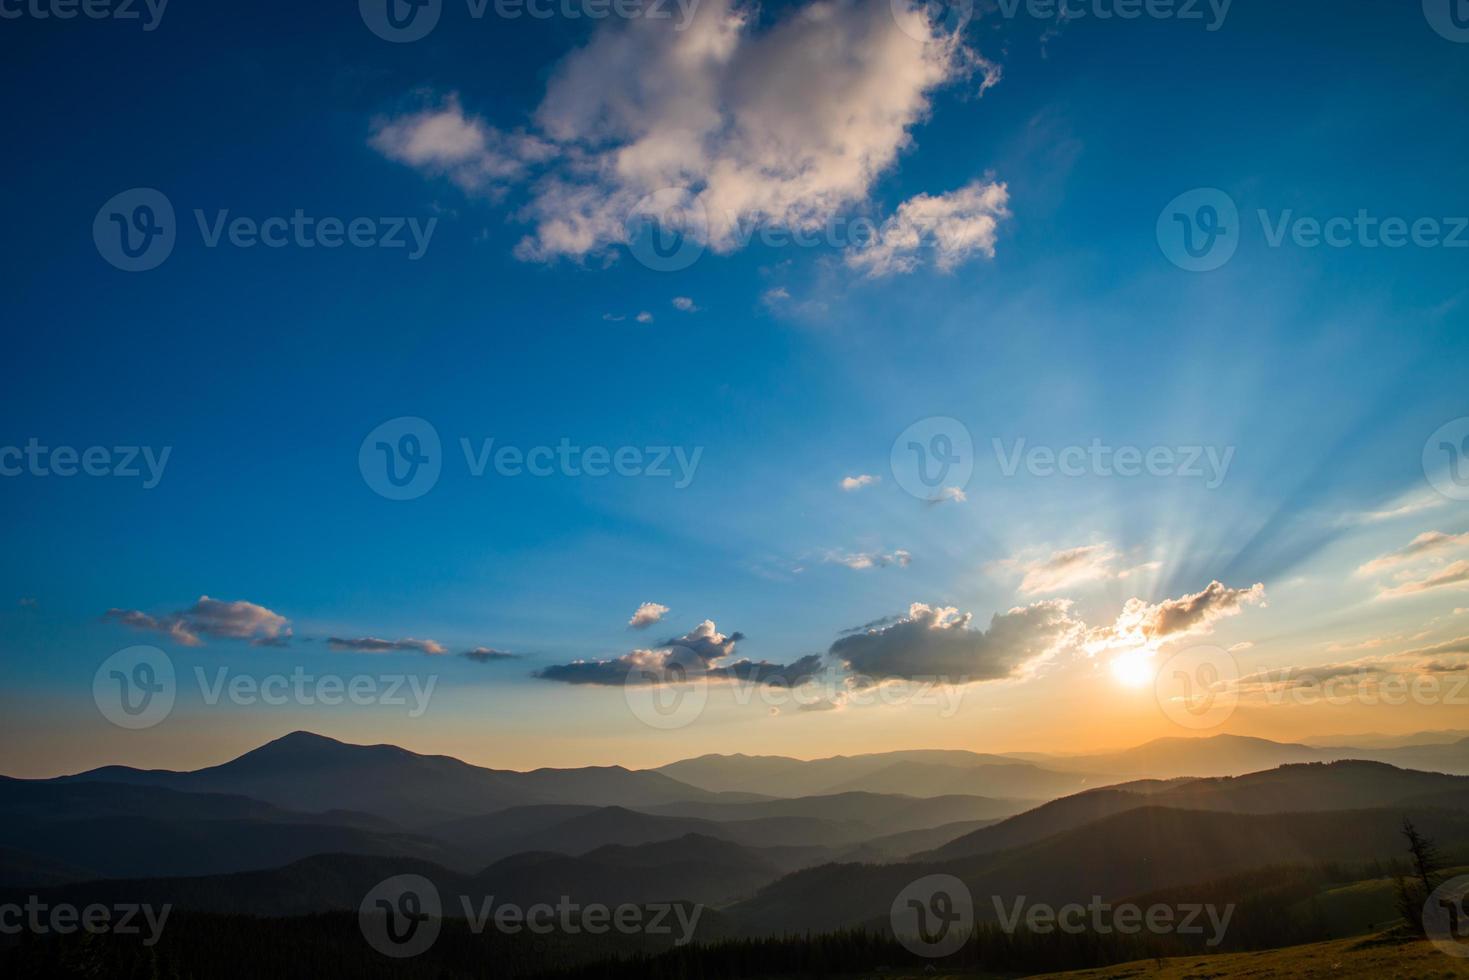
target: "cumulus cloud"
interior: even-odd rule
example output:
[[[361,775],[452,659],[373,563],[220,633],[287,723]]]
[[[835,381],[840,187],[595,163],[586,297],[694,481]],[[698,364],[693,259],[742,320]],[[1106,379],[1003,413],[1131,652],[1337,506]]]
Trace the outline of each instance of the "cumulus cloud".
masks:
[[[201,646],[205,637],[224,639],[245,640],[256,646],[281,646],[286,644],[292,635],[289,620],[263,606],[245,601],[222,601],[202,595],[193,606],[167,615],[155,616],[142,611],[114,608],[107,610],[103,617],[137,629],[159,633],[184,646]]]
[[[471,191],[518,177],[553,154],[516,216],[534,227],[515,249],[526,260],[579,259],[629,241],[629,219],[647,212],[722,254],[742,248],[757,225],[813,233],[847,212],[864,207],[875,182],[913,142],[912,132],[929,114],[934,91],[980,74],[982,91],[999,80],[998,69],[904,0],[816,0],[767,20],[753,2],[703,0],[680,31],[669,20],[649,18],[609,21],[557,66],[534,117],[535,137],[506,135],[464,112],[452,95],[433,109],[376,123],[372,143],[381,153],[431,175],[448,177]],[[871,276],[909,270],[916,262],[915,236],[932,245],[936,263],[947,269],[973,254],[993,254],[993,224],[1004,215],[1004,186],[988,180],[939,196],[919,195],[904,204],[855,265]]]
[[[840,482],[840,487],[843,491],[851,492],[875,485],[880,482],[880,477],[866,474],[862,474],[855,476],[846,476]]]
[[[643,629],[661,621],[670,610],[667,606],[653,602],[643,602],[635,611],[628,621],[628,626],[637,629]]]
[[[820,671],[822,658],[812,655],[786,665],[764,661],[734,660],[735,646],[744,636],[739,632],[721,633],[713,621],[706,620],[684,635],[671,638],[656,648],[635,650],[614,658],[575,661],[571,663],[546,667],[536,672],[538,678],[579,685],[656,685],[697,678],[715,681],[743,681],[761,684],[796,684]]]
[[[1451,534],[1439,531],[1429,531],[1418,535],[1406,546],[1365,563],[1358,568],[1358,573],[1364,575],[1379,573],[1420,559],[1469,545],[1469,533]]]
[[[337,637],[329,637],[327,643],[332,650],[371,653],[383,653],[415,651],[430,655],[440,655],[446,653],[446,648],[434,640],[426,639],[405,638],[389,640],[372,637],[346,638]]]
[[[698,312],[700,309],[690,297],[679,296],[674,298],[671,302],[675,309],[688,313]]]
[[[845,553],[830,553],[824,559],[829,563],[839,564],[854,570],[865,570],[895,566],[906,569],[911,562],[911,554],[905,550],[900,549],[891,553],[871,552]]]
[[[956,191],[935,196],[920,194],[901,204],[895,214],[883,224],[869,244],[846,252],[846,263],[870,278],[913,272],[926,256],[931,256],[934,266],[948,273],[976,253],[992,259],[1000,222],[1009,217],[1007,187],[1002,183],[978,180]]]
[[[1156,603],[1149,603],[1137,597],[1129,599],[1113,625],[1092,632],[1087,641],[1092,650],[1126,647],[1155,649],[1164,642],[1211,632],[1218,620],[1238,615],[1248,605],[1266,606],[1265,588],[1261,582],[1247,588],[1230,588],[1215,580],[1201,591]]]
[[[388,159],[411,166],[429,175],[446,177],[467,192],[493,191],[522,178],[530,164],[546,160],[556,152],[551,144],[530,135],[503,133],[477,117],[466,115],[456,94],[450,93],[437,104],[394,118],[383,117],[374,121],[369,144]]]
[[[1068,601],[1048,600],[993,616],[987,630],[972,628],[972,615],[950,607],[935,607],[920,603],[912,603],[906,618],[841,638],[832,644],[829,653],[857,674],[879,679],[913,679],[942,676],[954,684],[1013,677],[1064,648],[1077,636],[1083,625],[1071,616]]]
[[[653,315],[647,311],[642,311],[637,314],[635,318],[638,323],[651,323],[654,319]]]

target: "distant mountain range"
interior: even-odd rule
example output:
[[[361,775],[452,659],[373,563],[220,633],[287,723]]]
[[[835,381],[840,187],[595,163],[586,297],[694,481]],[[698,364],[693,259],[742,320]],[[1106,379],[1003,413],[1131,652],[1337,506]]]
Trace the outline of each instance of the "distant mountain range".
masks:
[[[1357,750],[1225,736],[1157,740],[1127,751],[1083,756],[1014,758],[955,751],[899,752],[805,761],[780,757],[707,756],[641,772],[617,767],[520,772],[493,770],[384,745],[357,746],[298,731],[215,767],[189,772],[109,767],[49,780],[0,779],[0,894],[30,890],[73,899],[126,894],[204,912],[281,915],[355,908],[368,887],[391,874],[422,873],[448,889],[530,903],[570,896],[581,902],[691,901],[724,909],[720,928],[750,933],[831,928],[881,921],[894,894],[907,881],[939,871],[960,876],[978,896],[1026,894],[1033,902],[1135,896],[1274,867],[1390,860],[1401,854],[1400,823],[1407,814],[1451,851],[1469,840],[1469,741],[1423,742]],[[1392,759],[1424,760],[1423,772],[1394,765]]]

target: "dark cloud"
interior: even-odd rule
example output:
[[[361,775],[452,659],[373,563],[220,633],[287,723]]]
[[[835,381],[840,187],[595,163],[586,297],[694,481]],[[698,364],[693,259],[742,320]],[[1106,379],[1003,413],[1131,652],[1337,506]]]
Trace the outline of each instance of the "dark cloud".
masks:
[[[942,677],[954,684],[1011,677],[1023,666],[1052,653],[1078,632],[1082,625],[1070,616],[1068,602],[1052,600],[994,615],[987,630],[971,628],[972,616],[950,608],[935,608],[918,602],[912,605],[906,618],[836,640],[829,652],[855,673],[880,680]]]
[[[115,608],[107,610],[103,618],[137,629],[159,633],[184,646],[201,646],[205,637],[225,639],[246,640],[257,646],[284,646],[292,636],[289,620],[265,607],[245,601],[222,601],[202,595],[195,604],[187,609],[161,616],[155,616],[141,611]]]
[[[464,651],[461,656],[478,663],[484,663],[514,659],[518,659],[519,655],[486,647],[477,647],[470,650]]]
[[[327,641],[332,650],[371,653],[403,652],[414,651],[430,655],[443,655],[447,651],[442,645],[431,639],[404,638],[393,640],[388,640],[371,637],[349,638],[329,637]]]

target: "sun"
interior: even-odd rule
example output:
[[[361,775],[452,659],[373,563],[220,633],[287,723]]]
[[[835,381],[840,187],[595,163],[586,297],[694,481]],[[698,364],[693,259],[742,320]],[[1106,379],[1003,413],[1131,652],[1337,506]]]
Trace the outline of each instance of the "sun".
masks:
[[[1145,650],[1135,650],[1120,655],[1111,661],[1110,667],[1114,677],[1121,685],[1131,688],[1139,688],[1150,684],[1154,679],[1155,669],[1150,652]]]

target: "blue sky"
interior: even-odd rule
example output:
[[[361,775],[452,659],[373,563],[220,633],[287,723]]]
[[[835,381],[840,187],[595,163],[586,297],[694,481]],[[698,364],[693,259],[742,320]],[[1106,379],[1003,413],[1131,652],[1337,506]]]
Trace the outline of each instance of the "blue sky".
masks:
[[[153,31],[123,20],[6,20],[7,158],[7,377],[0,445],[171,447],[161,480],[21,474],[0,479],[8,556],[0,572],[0,648],[8,668],[5,772],[36,774],[112,761],[194,764],[297,727],[459,754],[499,765],[659,762],[698,751],[774,751],[807,756],[906,745],[1049,749],[1179,733],[1153,699],[1099,677],[1129,598],[1156,610],[1220,582],[1233,598],[1178,637],[1140,639],[1149,665],[1189,642],[1238,646],[1243,671],[1388,656],[1403,671],[1469,630],[1469,596],[1455,583],[1379,598],[1461,561],[1465,508],[1425,477],[1423,445],[1440,426],[1466,416],[1466,248],[1270,245],[1268,227],[1288,217],[1433,219],[1448,237],[1465,214],[1469,47],[1437,32],[1417,4],[1234,2],[1223,22],[1082,17],[1061,23],[981,8],[956,35],[903,36],[891,4],[767,5],[712,38],[733,54],[669,61],[705,26],[567,18],[477,19],[451,1],[427,38],[397,45],[373,35],[352,5],[167,6]],[[953,671],[944,651],[903,644],[916,602],[973,615],[950,637],[978,676],[951,719],[910,706],[805,713],[723,701],[671,738],[630,715],[621,685],[568,685],[531,674],[578,660],[619,661],[710,622],[743,636],[723,663],[825,657],[843,631],[888,617],[857,662],[894,668],[887,681]],[[135,642],[156,644],[188,671],[434,672],[434,710],[209,707],[186,691],[165,725],[121,735],[97,714],[91,679],[104,657]],[[813,246],[713,240],[686,270],[648,269],[618,237],[628,201],[673,183],[704,204],[746,202],[736,219],[775,232],[867,220],[888,235],[864,252],[817,232]],[[693,478],[470,475],[458,444],[699,448]],[[228,216],[434,221],[421,258],[404,248],[207,247],[193,212]],[[1004,475],[992,445],[1232,448],[1223,478]],[[357,463],[367,433],[399,416],[427,419],[442,440],[442,475],[423,497],[395,502],[375,493]],[[110,266],[92,234],[99,208],[134,187],[160,190],[176,212],[177,243],[156,269],[129,273]],[[894,440],[915,421],[958,419],[975,443],[963,500],[919,501],[889,463]],[[1195,188],[1217,188],[1239,209],[1237,253],[1212,272],[1179,269],[1156,232],[1166,204]],[[253,604],[290,623],[286,646],[130,628],[112,608],[170,621],[202,597]],[[1408,713],[1238,711],[1228,729],[1275,735],[1464,726],[1464,708],[1438,704],[1432,725]],[[983,632],[1011,610],[1069,600],[1066,624],[1012,649]],[[448,654],[331,650],[328,637],[431,640]],[[1352,570],[1434,532],[1447,539],[1378,577]],[[1069,562],[1086,574],[1027,592],[1023,578]],[[644,601],[670,610],[646,631],[626,626]],[[479,646],[518,654],[489,664],[452,656]],[[741,16],[706,0],[698,17]]]

